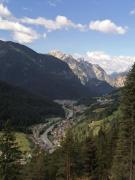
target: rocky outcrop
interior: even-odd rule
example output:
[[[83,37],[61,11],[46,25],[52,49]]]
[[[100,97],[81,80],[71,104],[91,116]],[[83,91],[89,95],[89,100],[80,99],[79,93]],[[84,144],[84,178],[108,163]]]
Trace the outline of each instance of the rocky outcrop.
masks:
[[[71,55],[69,55],[57,50],[53,50],[55,51],[51,51],[49,54],[60,59],[68,64],[70,68],[79,79],[81,80],[82,84],[87,84],[92,78],[92,80],[95,79],[106,82],[110,85],[114,87],[123,87],[126,79],[127,73],[121,73],[114,75],[116,76],[108,75],[105,71],[105,70],[98,65],[96,64],[92,64],[85,60],[86,59],[80,58],[75,58]]]

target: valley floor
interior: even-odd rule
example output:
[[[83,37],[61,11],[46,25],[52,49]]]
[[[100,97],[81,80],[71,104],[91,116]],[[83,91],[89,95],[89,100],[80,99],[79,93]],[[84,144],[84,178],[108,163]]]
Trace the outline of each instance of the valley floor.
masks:
[[[81,115],[87,108],[86,106],[82,105],[76,105],[76,101],[65,100],[61,101],[57,100],[59,101],[56,102],[62,105],[66,115],[64,119],[60,118],[54,118],[48,119],[48,123],[36,125],[37,126],[32,127],[32,134],[33,132],[32,138],[31,136],[33,142],[38,145],[42,148],[50,152],[51,154],[58,146],[59,148],[61,140],[65,137],[65,134],[66,130],[72,127],[82,119],[82,115]],[[79,115],[76,119],[77,114],[79,114]]]

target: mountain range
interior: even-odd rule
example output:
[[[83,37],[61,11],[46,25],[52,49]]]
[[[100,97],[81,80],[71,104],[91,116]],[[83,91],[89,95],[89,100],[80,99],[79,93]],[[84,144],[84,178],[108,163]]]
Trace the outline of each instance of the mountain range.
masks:
[[[88,95],[88,89],[80,83],[80,81],[65,62],[63,62],[57,58],[50,55],[46,55],[37,53],[26,46],[11,42],[6,42],[0,41],[0,80],[4,81],[11,84],[12,85],[18,86],[31,92],[37,95],[48,97],[51,99],[66,99],[79,98],[79,97],[84,95],[84,94]]]
[[[96,96],[103,95],[112,91],[116,88],[113,87],[108,83],[109,79],[107,74],[102,68],[97,65],[93,65],[83,60],[74,59],[70,54],[70,56],[63,53],[58,53],[40,54],[25,46],[17,43],[11,42],[0,41],[0,80],[4,81],[14,86],[18,86],[29,91],[34,94],[49,98],[53,100],[56,99],[78,99],[84,96]]]
[[[113,87],[120,87],[124,86],[124,83],[126,79],[127,73],[128,72],[120,73],[115,73],[115,77],[113,73],[113,75],[109,75],[105,72],[103,68],[96,64],[92,64],[87,61],[83,58],[76,58],[71,55],[69,55],[57,50],[54,50],[49,53],[49,54],[60,59],[68,64],[70,68],[77,76],[80,80],[82,84],[87,84],[87,85],[91,84],[91,80],[92,82],[95,78],[96,83],[99,79],[100,82],[101,80],[103,84],[104,83],[106,82]],[[101,85],[101,82],[100,83]]]
[[[9,118],[14,126],[23,127],[31,125],[38,122],[43,122],[46,117],[55,116],[64,116],[64,112],[61,106],[53,102],[54,100],[59,99],[73,99],[78,100],[84,98],[96,96],[101,96],[110,93],[118,87],[123,86],[127,73],[116,74],[116,73],[111,76],[106,73],[101,67],[95,64],[91,64],[83,59],[77,59],[70,55],[65,54],[59,51],[52,51],[48,54],[40,54],[25,46],[17,43],[11,42],[0,41],[0,112],[1,126],[4,121]]]

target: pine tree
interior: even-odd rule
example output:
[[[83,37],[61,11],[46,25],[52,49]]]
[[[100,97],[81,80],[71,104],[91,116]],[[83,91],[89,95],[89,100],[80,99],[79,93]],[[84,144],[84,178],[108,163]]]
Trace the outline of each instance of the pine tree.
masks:
[[[9,120],[5,126],[3,130],[2,129],[2,134],[0,138],[0,176],[2,180],[16,180],[20,179],[21,162],[22,154],[20,150],[19,149],[18,145],[16,141],[15,135],[10,126]]]
[[[92,179],[95,179],[96,178],[97,168],[97,148],[94,140],[93,137],[89,136],[91,137],[86,138],[86,139],[83,146],[82,150],[83,162],[83,169],[84,175]]]
[[[23,178],[26,180],[44,180],[45,178],[45,151],[42,150],[38,147],[36,147],[33,152],[31,161],[30,161],[24,169]]]
[[[105,132],[104,127],[101,127],[101,128],[98,134],[97,141],[97,157],[98,161],[97,159],[98,167],[98,179],[101,180],[108,180],[109,176],[109,159],[108,142],[107,137]]]
[[[110,129],[108,133],[106,135],[107,139],[106,150],[107,161],[108,173],[108,177],[110,180],[111,174],[111,170],[113,162],[114,154],[115,156],[116,147],[118,136],[118,118],[120,118],[120,115],[117,114],[116,118],[115,115],[110,125]]]
[[[121,103],[122,118],[120,121],[119,128],[119,132],[118,137],[117,146],[112,169],[112,179],[116,179],[119,180],[123,179],[125,180],[129,179],[130,180],[134,180],[135,178],[135,65],[134,65],[128,76],[125,86],[123,90],[123,95]]]
[[[76,145],[75,141],[73,137],[73,134],[71,130],[68,130],[66,136],[66,137],[62,143],[62,151],[64,156],[65,166],[65,178],[68,180],[69,180],[73,179],[74,173],[76,172],[74,172],[76,152]]]

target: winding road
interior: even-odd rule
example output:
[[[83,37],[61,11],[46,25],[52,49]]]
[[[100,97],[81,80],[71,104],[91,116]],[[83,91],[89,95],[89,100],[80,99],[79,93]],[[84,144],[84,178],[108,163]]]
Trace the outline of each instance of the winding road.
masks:
[[[58,101],[58,103],[62,105],[64,110],[65,110],[66,117],[63,119],[59,121],[57,121],[53,124],[51,125],[46,129],[45,130],[42,134],[40,134],[44,129],[44,127],[48,125],[45,124],[41,125],[37,125],[33,131],[33,137],[36,139],[33,141],[38,142],[39,146],[45,149],[50,153],[51,153],[56,149],[56,145],[53,144],[48,138],[48,134],[53,131],[54,127],[57,125],[63,124],[61,123],[65,121],[71,121],[69,122],[73,121],[74,115],[74,103],[76,102],[72,101],[67,101],[63,100],[65,101]],[[60,126],[59,128],[61,128]],[[57,140],[57,137],[56,138]]]

